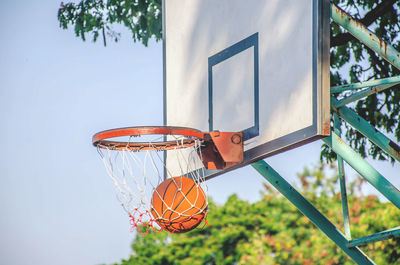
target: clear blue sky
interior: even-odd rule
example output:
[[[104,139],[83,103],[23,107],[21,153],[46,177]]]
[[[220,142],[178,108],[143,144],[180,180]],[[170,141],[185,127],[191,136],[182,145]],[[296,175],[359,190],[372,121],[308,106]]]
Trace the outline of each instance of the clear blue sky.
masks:
[[[134,125],[162,125],[162,51],[160,43],[153,43],[147,48],[132,42],[128,33],[123,34],[121,42],[104,47],[99,43],[83,42],[74,36],[73,32],[59,29],[56,16],[59,2],[47,0],[37,1],[22,1],[2,0],[0,4],[0,127],[0,136],[3,150],[0,154],[0,264],[93,264],[117,262],[129,256],[133,234],[129,232],[129,221],[115,198],[114,188],[107,175],[95,149],[91,145],[91,137],[97,130]],[[208,181],[209,193],[218,203],[223,203],[229,195],[236,192],[242,199],[257,201],[263,180],[250,166]],[[266,160],[290,181],[306,165],[316,164],[319,156],[320,141],[271,158]],[[378,163],[376,167],[399,187],[399,165],[393,167],[388,163]]]

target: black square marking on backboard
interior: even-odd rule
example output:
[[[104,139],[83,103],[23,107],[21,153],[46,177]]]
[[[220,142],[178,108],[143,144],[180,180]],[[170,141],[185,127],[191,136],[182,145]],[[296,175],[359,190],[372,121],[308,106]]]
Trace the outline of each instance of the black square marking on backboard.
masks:
[[[238,42],[227,48],[208,58],[208,76],[209,98],[209,131],[213,131],[213,74],[212,67],[248,49],[253,47],[254,51],[254,115],[254,126],[247,128],[243,131],[243,140],[245,141],[250,139],[259,135],[259,75],[258,40],[258,32]]]

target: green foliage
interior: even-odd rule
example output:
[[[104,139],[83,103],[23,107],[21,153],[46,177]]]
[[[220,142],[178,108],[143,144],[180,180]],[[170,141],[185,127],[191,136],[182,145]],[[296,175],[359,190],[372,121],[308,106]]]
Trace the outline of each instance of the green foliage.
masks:
[[[146,47],[149,39],[153,37],[157,40],[161,39],[162,17],[161,6],[161,0],[109,0],[105,1],[101,0],[81,0],[79,4],[71,3],[64,4],[62,1],[58,14],[58,18],[61,28],[67,29],[69,25],[73,25],[77,37],[81,37],[85,42],[87,33],[92,33],[94,43],[101,33],[105,46],[107,36],[116,42],[119,40],[121,34],[111,28],[113,24],[121,24],[130,30],[134,41],[141,41]]]
[[[58,19],[62,28],[67,29],[70,25],[74,26],[75,34],[85,40],[87,34],[91,34],[94,42],[101,34],[105,46],[107,37],[115,41],[119,41],[120,33],[114,30],[112,26],[116,24],[122,24],[132,33],[133,41],[139,41],[147,46],[149,39],[161,40],[162,36],[161,32],[162,24],[161,0],[83,0],[78,3],[62,3],[58,13]],[[400,71],[385,61],[373,51],[366,47],[335,23],[331,23],[331,86],[354,82],[364,81],[398,75]],[[400,51],[400,27],[399,18],[400,1],[394,0],[377,1],[373,0],[333,0],[332,2],[339,6],[373,31],[379,36]],[[400,85],[358,101],[356,105],[352,107],[355,111],[379,130],[391,134],[400,142]],[[346,125],[345,136],[351,146],[359,152],[363,157],[370,156],[376,159],[383,160],[392,159],[379,148],[350,126]],[[321,159],[329,161],[336,159],[336,155],[327,145],[322,146]],[[338,95],[339,99],[347,93],[343,93]]]
[[[331,86],[377,79],[398,75],[400,71],[394,67],[373,51],[365,46],[335,23],[331,23],[331,51],[330,55],[331,63]],[[353,17],[357,19],[371,30],[378,36],[390,44],[400,52],[400,1],[392,0],[381,1],[371,0],[333,0],[332,2],[338,5]],[[358,101],[352,109],[377,129],[393,135],[400,142],[400,84],[392,88]],[[382,160],[390,160],[394,162],[393,158],[391,158],[378,147],[350,126],[346,125],[345,136],[351,146],[363,157],[370,156],[375,159]],[[336,155],[325,144],[321,153],[321,158],[330,161],[336,159]],[[346,95],[348,93],[342,93],[339,98]]]
[[[153,264],[165,265],[174,264],[191,265],[236,264],[256,265],[261,264],[354,264],[352,260],[318,229],[289,202],[270,186],[266,185],[260,201],[251,204],[232,195],[223,206],[217,206],[211,201],[208,218],[209,226],[183,234],[153,233],[146,236],[138,235],[132,245],[132,254],[129,259],[121,261],[120,265]],[[390,228],[398,226],[400,222],[400,213],[392,204],[382,203],[374,196],[362,196],[361,191],[362,182],[357,179],[349,185],[349,203],[350,219],[352,223],[352,232],[355,237],[364,236]],[[312,200],[314,205],[324,213],[334,224],[342,224],[340,195],[335,189],[337,182],[337,175],[326,176],[327,169],[322,166],[318,166],[311,170],[306,168],[299,176],[300,184],[304,195]],[[400,259],[399,238],[370,244],[362,249],[379,264],[394,264]]]

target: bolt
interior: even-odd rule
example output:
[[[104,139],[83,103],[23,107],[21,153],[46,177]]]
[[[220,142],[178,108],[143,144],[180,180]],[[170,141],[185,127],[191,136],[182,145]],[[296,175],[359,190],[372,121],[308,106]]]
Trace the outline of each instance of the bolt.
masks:
[[[242,142],[242,138],[239,134],[235,134],[233,135],[232,135],[231,139],[232,143],[236,144],[240,144]]]

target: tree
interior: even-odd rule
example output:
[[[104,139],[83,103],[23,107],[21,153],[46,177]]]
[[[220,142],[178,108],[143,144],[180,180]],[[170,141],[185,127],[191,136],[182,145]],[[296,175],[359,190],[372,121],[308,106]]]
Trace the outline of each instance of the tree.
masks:
[[[132,37],[135,42],[139,41],[147,46],[150,38],[154,37],[158,42],[162,37],[161,31],[162,27],[162,21],[161,0],[109,0],[105,1],[101,0],[83,0],[76,4],[71,2],[64,4],[62,1],[58,14],[58,18],[61,28],[67,29],[69,25],[73,25],[76,36],[81,38],[84,42],[88,34],[92,34],[92,39],[95,43],[101,34],[105,47],[107,37],[116,42],[121,38],[120,33],[113,29],[113,25],[118,24],[122,24],[132,33]]]
[[[209,226],[202,229],[197,229],[185,234],[152,233],[145,236],[138,235],[132,245],[132,254],[127,260],[123,260],[119,265],[150,264],[168,265],[233,264],[257,265],[262,264],[354,264],[347,255],[331,241],[289,202],[270,186],[266,185],[261,200],[252,204],[239,199],[236,195],[232,195],[223,206],[218,206],[211,202],[208,217]],[[397,208],[389,203],[382,203],[374,196],[362,196],[360,188],[362,184],[359,179],[355,179],[350,185],[349,208],[352,225],[352,233],[354,237],[359,237],[399,225],[400,215]],[[338,176],[334,174],[327,176],[326,166],[318,166],[309,171],[306,167],[302,173],[298,174],[302,192],[336,224],[342,223],[340,201],[340,195],[335,188]],[[361,248],[378,264],[395,264],[400,258],[400,237],[370,244]]]
[[[76,4],[71,2],[62,4],[58,12],[58,18],[61,28],[66,29],[73,25],[76,36],[85,41],[88,34],[92,35],[92,40],[97,41],[100,34],[105,46],[107,38],[116,42],[121,38],[120,33],[114,30],[113,25],[122,24],[131,32],[134,41],[138,41],[147,46],[149,39],[153,38],[158,41],[162,38],[162,5],[161,0],[83,0]],[[350,82],[356,82],[398,75],[400,71],[386,62],[373,51],[365,46],[334,23],[331,23],[331,85],[333,86]],[[334,3],[342,7],[355,18],[371,29],[380,37],[392,45],[400,51],[400,28],[399,17],[400,1],[394,0],[387,0],[379,2],[375,0],[333,0]],[[358,102],[353,108],[360,115],[378,129],[391,134],[400,142],[400,86],[370,96]],[[357,150],[364,157],[369,156],[383,161],[391,158],[372,142],[368,143],[365,137],[347,125],[345,135],[351,146]],[[331,160],[337,157],[325,144],[321,153],[321,159]]]
[[[348,33],[343,30],[336,23],[331,23],[331,85],[333,86],[350,82],[357,82],[383,78],[400,74],[400,71],[385,61],[374,52]],[[375,0],[333,0],[333,3],[338,4],[354,17],[370,29],[374,31],[376,35],[400,51],[400,31],[399,16],[400,2],[396,0],[386,0],[379,3]],[[393,88],[358,101],[353,109],[361,116],[377,129],[394,135],[398,142],[400,139],[400,85]],[[357,150],[364,157],[369,155],[380,160],[386,160],[390,158],[378,147],[371,142],[367,146],[367,140],[358,132],[347,125],[345,135],[351,146]],[[323,154],[329,160],[337,156],[325,146]],[[349,70],[346,74],[344,68],[349,66]]]

